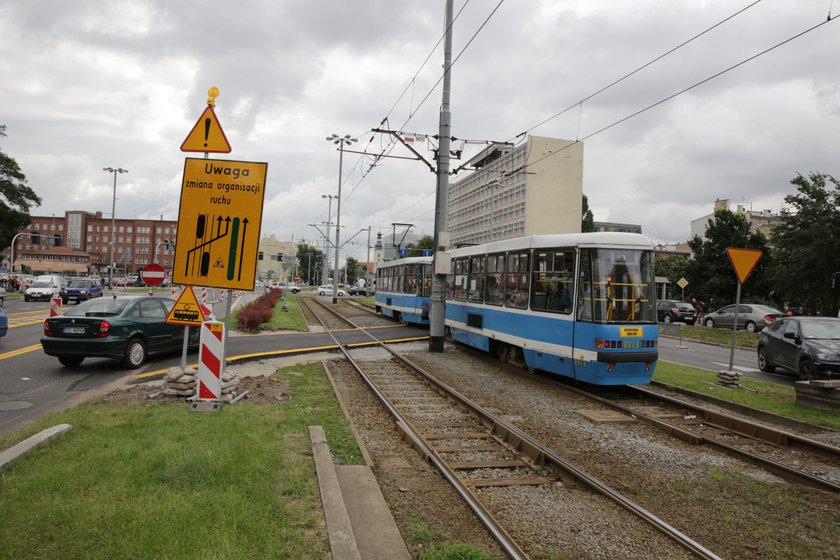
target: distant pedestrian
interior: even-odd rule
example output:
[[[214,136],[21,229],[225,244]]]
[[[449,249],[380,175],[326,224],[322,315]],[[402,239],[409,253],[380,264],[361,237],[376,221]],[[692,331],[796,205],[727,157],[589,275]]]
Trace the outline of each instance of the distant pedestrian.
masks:
[[[703,312],[705,307],[705,303],[696,298],[693,294],[691,297],[691,304],[694,309],[695,313],[695,324],[702,326],[704,317],[703,316]]]

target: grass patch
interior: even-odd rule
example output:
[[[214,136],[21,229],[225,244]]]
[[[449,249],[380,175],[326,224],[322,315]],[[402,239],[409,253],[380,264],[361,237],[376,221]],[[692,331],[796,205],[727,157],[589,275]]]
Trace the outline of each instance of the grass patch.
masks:
[[[405,542],[413,557],[417,557],[421,560],[501,560],[501,558],[486,553],[473,545],[461,543],[448,543],[448,535],[435,525],[424,520],[416,519],[409,519],[406,524],[408,529],[408,536]]]
[[[694,516],[701,515],[709,520],[708,527],[727,525],[734,527],[732,533],[740,536],[745,557],[778,560],[796,558],[837,558],[836,527],[840,526],[840,512],[835,503],[819,490],[802,487],[792,491],[789,485],[767,483],[736,472],[713,470],[704,481],[693,480],[681,482],[661,491],[677,497],[684,505],[673,512],[675,518],[683,517],[682,523],[695,529],[699,527],[691,521]],[[717,548],[732,548],[734,543],[721,541],[724,536],[711,532],[692,536],[713,550]],[[707,497],[711,494],[727,496],[728,500],[715,502],[715,507],[710,507]],[[766,546],[768,535],[773,535],[773,543],[785,543],[781,546]]]
[[[74,425],[72,433],[16,462],[0,481],[0,510],[8,513],[0,523],[0,558],[89,559],[136,558],[192,559],[197,557],[236,559],[265,558],[330,559],[307,426],[323,425],[336,464],[363,464],[361,455],[320,363],[281,369],[276,375],[289,380],[292,401],[267,407],[244,402],[224,407],[219,413],[191,413],[184,402],[173,405],[84,405],[43,419],[13,440],[61,422]],[[10,446],[12,438],[4,438],[0,447]]]
[[[731,402],[774,413],[805,422],[830,428],[836,430],[840,429],[840,414],[796,405],[794,388],[743,376],[740,381],[742,388],[738,389],[725,388],[716,384],[717,378],[716,372],[668,362],[658,361],[653,380],[699,393],[716,397]]]
[[[694,325],[689,326],[681,323],[674,324],[679,327],[682,339],[731,346],[732,329],[725,328],[710,328]],[[736,334],[736,346],[744,348],[756,348],[760,333],[752,333],[745,330],[738,330]],[[659,331],[662,335],[662,326],[660,323]]]

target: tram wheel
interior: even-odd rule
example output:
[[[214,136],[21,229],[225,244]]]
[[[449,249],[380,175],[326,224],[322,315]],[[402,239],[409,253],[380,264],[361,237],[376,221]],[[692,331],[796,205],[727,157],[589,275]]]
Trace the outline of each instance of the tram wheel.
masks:
[[[508,344],[501,342],[496,343],[496,354],[498,358],[502,363],[506,363],[510,361],[512,352],[511,353],[511,348]]]

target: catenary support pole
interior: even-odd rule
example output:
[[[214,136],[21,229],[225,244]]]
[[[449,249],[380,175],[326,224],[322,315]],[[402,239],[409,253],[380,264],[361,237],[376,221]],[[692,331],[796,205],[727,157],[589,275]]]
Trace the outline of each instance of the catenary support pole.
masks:
[[[437,166],[437,180],[434,239],[434,247],[435,253],[433,267],[434,271],[432,285],[430,313],[430,333],[429,352],[443,352],[445,330],[444,321],[445,291],[446,273],[439,270],[440,254],[446,250],[448,243],[448,189],[450,150],[451,122],[450,99],[451,77],[453,0],[447,0],[445,11],[444,71],[442,99],[439,121],[439,148]]]

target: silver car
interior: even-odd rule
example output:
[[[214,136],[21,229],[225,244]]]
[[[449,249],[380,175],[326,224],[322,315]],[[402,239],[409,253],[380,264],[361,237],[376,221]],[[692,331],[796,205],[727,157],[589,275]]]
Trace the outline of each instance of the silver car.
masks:
[[[785,316],[783,312],[765,305],[755,304],[740,304],[737,313],[738,329],[743,328],[750,332],[758,332],[779,318]],[[703,324],[708,327],[732,328],[735,318],[736,305],[729,305],[706,315]]]

